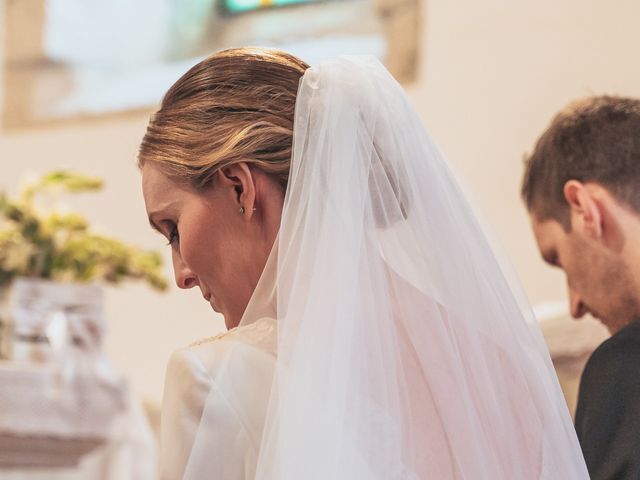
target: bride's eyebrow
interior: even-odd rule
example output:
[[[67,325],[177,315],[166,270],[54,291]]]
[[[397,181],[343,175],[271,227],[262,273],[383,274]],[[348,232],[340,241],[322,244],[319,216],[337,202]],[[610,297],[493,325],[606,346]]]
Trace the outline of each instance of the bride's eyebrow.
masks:
[[[153,214],[152,214],[148,216],[148,220],[150,225],[152,229],[160,233],[162,233],[162,231],[159,226],[155,223],[152,217],[153,217]]]
[[[165,217],[170,217],[174,214],[177,207],[178,202],[172,200],[165,203],[161,202],[156,205],[154,205],[154,209],[148,213],[148,220],[151,228],[159,232],[164,235],[162,228],[158,225],[166,223],[162,219]],[[161,217],[157,220],[153,219],[157,217]]]

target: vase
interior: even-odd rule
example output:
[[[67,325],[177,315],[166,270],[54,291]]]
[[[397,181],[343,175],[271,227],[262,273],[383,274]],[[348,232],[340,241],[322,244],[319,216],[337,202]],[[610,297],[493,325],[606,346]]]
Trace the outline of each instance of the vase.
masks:
[[[75,347],[88,354],[100,351],[105,326],[102,288],[96,284],[65,283],[33,278],[19,278],[14,281],[9,293],[5,315],[8,319],[7,334],[8,338],[3,357],[12,361],[46,362],[60,360]]]
[[[0,290],[0,361],[8,359],[10,354],[12,339],[12,331],[11,324],[8,312],[9,309],[8,304],[9,293],[10,289],[7,287],[1,287]]]
[[[63,283],[40,279],[20,278],[15,280],[5,300],[2,319],[4,346],[0,363],[0,467],[10,468],[31,467],[68,467],[77,464],[84,455],[103,444],[110,438],[114,421],[125,408],[127,390],[124,382],[111,366],[100,348],[105,327],[103,311],[103,291],[99,285]]]

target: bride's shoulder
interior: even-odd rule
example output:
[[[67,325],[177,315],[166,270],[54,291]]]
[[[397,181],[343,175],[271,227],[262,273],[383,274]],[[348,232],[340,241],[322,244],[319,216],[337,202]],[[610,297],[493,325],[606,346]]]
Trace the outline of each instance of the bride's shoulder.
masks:
[[[188,371],[199,371],[207,377],[215,378],[223,371],[235,370],[237,368],[245,368],[250,365],[270,365],[275,359],[277,346],[276,342],[277,334],[275,319],[263,318],[251,324],[240,326],[223,333],[197,341],[174,352],[171,357],[169,364],[173,374],[181,375]]]
[[[257,348],[271,354],[275,355],[276,351],[276,342],[277,334],[275,320],[271,318],[262,318],[250,324],[239,326],[214,336],[201,339],[192,343],[187,347],[189,350],[226,349],[238,343],[245,346]]]
[[[201,340],[173,352],[168,362],[165,377],[165,397],[168,411],[171,404],[181,407],[189,406],[195,411],[200,411],[203,403],[213,388],[233,405],[242,405],[255,399],[255,392],[268,393],[275,365],[276,343],[277,330],[274,319],[262,319],[252,324],[239,327],[219,335]],[[250,385],[251,395],[244,390],[246,385]],[[243,382],[238,383],[237,378],[243,378]]]
[[[277,332],[275,321],[270,319],[262,319],[250,325],[241,326],[219,335],[201,340],[174,351],[169,360],[165,377],[165,385],[162,406],[162,444],[166,454],[163,458],[173,459],[177,452],[182,452],[182,458],[189,460],[192,450],[195,440],[227,446],[230,438],[234,440],[236,446],[247,444],[238,451],[251,453],[256,446],[253,441],[261,435],[275,370],[275,340]],[[167,474],[165,478],[182,478],[183,463]],[[210,428],[210,421],[216,422],[215,428]]]

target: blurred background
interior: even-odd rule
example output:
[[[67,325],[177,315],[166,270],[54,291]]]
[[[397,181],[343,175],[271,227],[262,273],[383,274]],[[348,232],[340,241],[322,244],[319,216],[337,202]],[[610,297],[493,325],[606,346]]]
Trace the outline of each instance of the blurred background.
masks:
[[[367,53],[380,57],[403,84],[431,132],[510,259],[542,323],[547,322],[546,335],[557,364],[572,356],[583,357],[587,347],[607,334],[590,318],[576,324],[567,319],[564,274],[541,263],[519,195],[524,157],[553,116],[568,101],[599,93],[640,96],[640,1],[571,0],[558,1],[468,0],[136,0],[0,0],[0,191],[17,192],[24,178],[64,167],[104,179],[103,191],[66,199],[67,206],[85,216],[96,231],[148,249],[159,249],[166,261],[166,276],[172,278],[169,247],[147,224],[135,155],[150,115],[171,83],[207,53],[230,46],[255,45],[283,48],[312,63],[336,54]],[[129,283],[107,289],[106,306],[108,325],[105,348],[114,365],[126,376],[137,395],[151,404],[160,404],[165,365],[171,350],[224,330],[223,321],[202,299],[199,291],[180,291],[173,285],[162,294],[140,284]]]

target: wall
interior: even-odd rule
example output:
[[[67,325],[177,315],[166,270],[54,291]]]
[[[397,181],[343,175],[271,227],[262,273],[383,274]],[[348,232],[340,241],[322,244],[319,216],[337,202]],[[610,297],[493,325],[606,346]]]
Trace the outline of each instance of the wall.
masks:
[[[421,75],[419,81],[408,89],[431,132],[506,249],[533,303],[565,298],[563,275],[540,262],[518,194],[523,158],[556,110],[572,99],[592,94],[607,93],[640,96],[640,64],[638,55],[640,3],[633,0],[621,0],[611,3],[589,0],[523,2],[500,0],[470,1],[430,0],[425,8]],[[21,175],[28,170],[43,172],[52,167],[67,166],[102,176],[108,185],[103,193],[67,201],[86,214],[102,231],[149,248],[162,248],[170,261],[162,239],[148,228],[140,191],[140,179],[135,164],[136,149],[147,123],[145,114],[91,124],[35,130],[0,136],[0,187],[14,190]],[[221,319],[202,301],[199,292],[173,290],[161,296],[135,284],[108,290],[108,315],[111,323],[106,348],[113,361],[129,377],[138,392],[151,399],[160,400],[165,363],[171,350],[200,337],[215,334],[223,328]]]
[[[640,57],[637,46],[640,42],[640,30],[635,26],[640,14],[640,3],[633,0],[606,3],[595,0],[539,1],[534,2],[494,0],[480,2],[433,0],[428,2],[422,83],[412,90],[430,130],[473,195],[505,247],[533,303],[565,297],[563,275],[547,267],[540,261],[519,196],[524,154],[532,149],[535,141],[557,111],[573,99],[603,93],[640,96]]]

